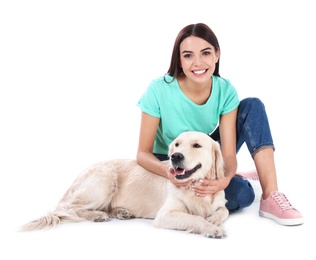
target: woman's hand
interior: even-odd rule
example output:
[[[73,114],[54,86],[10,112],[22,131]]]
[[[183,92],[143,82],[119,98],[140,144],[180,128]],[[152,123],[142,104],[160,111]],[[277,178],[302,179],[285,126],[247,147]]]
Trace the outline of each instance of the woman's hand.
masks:
[[[230,178],[226,177],[223,178],[214,180],[201,179],[197,180],[196,184],[191,186],[191,188],[195,193],[198,196],[204,197],[210,194],[215,194],[215,193],[225,189],[228,185],[230,181]]]

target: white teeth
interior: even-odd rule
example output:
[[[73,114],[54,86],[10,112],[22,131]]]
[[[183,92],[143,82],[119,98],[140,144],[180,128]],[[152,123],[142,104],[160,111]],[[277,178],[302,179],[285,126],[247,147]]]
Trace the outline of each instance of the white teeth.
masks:
[[[192,71],[196,74],[201,74],[205,72],[207,70],[201,70],[197,71]]]
[[[185,173],[185,169],[181,170],[183,171],[177,170],[176,171],[176,175],[184,175]]]

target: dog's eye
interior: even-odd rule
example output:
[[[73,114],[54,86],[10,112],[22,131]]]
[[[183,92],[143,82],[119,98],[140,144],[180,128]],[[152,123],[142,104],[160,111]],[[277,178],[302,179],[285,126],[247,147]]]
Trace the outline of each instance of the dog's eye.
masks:
[[[202,146],[197,143],[196,143],[192,145],[194,146],[192,147],[196,148],[200,148]]]
[[[179,143],[175,143],[175,147],[178,147],[179,145]]]

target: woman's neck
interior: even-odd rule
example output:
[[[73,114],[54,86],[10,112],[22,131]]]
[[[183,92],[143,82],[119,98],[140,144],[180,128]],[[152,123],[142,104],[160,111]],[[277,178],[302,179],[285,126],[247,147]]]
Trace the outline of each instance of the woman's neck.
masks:
[[[206,103],[209,98],[211,94],[212,88],[212,77],[208,82],[198,83],[194,82],[190,80],[186,77],[181,77],[178,79],[178,83],[183,93],[193,102],[199,105],[202,105]]]

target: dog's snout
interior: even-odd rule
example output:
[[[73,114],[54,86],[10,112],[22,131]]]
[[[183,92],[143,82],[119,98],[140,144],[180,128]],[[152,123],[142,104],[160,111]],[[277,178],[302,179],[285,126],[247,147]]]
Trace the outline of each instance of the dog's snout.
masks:
[[[171,155],[171,158],[172,162],[176,163],[179,162],[183,161],[184,157],[185,156],[181,153],[175,153]]]

